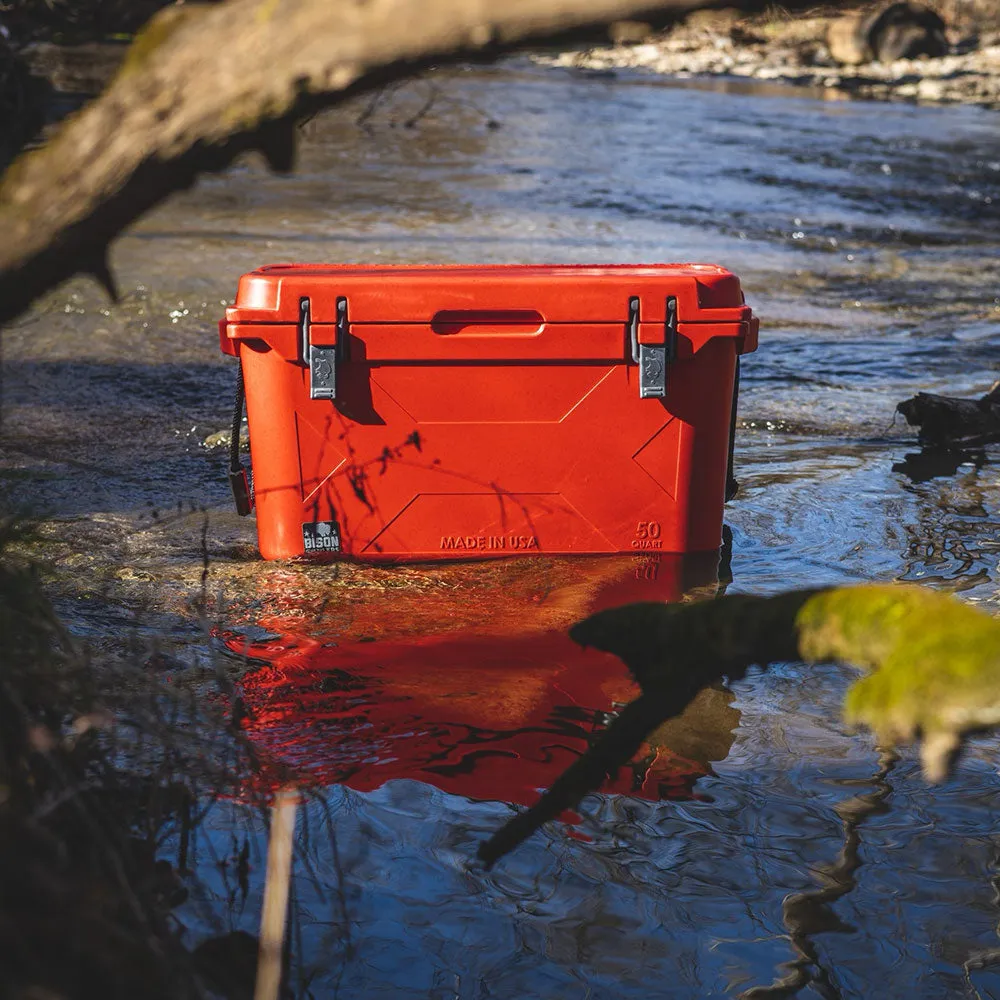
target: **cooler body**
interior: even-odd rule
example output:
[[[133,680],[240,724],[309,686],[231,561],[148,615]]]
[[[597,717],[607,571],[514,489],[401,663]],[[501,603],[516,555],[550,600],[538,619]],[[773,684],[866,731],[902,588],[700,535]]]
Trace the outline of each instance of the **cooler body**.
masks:
[[[738,356],[756,348],[757,323],[744,301],[738,279],[721,267],[690,265],[414,267],[275,265],[245,275],[219,332],[223,350],[240,358],[245,383],[259,546],[264,558],[315,557],[394,561],[497,557],[535,553],[688,553],[719,548],[734,416],[734,382]]]

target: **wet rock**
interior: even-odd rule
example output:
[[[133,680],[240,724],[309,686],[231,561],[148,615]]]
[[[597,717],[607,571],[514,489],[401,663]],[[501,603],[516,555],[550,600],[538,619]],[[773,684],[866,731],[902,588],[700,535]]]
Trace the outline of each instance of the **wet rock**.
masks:
[[[827,45],[833,59],[843,65],[859,65],[872,60],[872,53],[860,28],[861,16],[854,14],[832,21],[827,32]]]
[[[226,428],[208,435],[203,439],[202,444],[205,449],[210,450],[229,448],[232,437],[232,433],[230,428]],[[246,449],[249,445],[249,435],[247,425],[245,424],[241,427],[240,436],[240,444],[241,448]]]
[[[929,7],[913,3],[895,3],[869,18],[867,30],[872,48],[879,62],[892,62],[899,59],[913,59],[923,56],[934,58],[946,55],[949,49],[945,32],[946,26],[940,15]]]
[[[917,85],[917,97],[922,100],[929,101],[939,101],[944,97],[945,91],[945,87],[942,81],[931,79],[923,79]]]
[[[637,45],[597,47],[531,57],[541,64],[572,68],[579,73],[611,74],[619,68],[636,69],[686,79],[696,76],[723,76],[820,88],[825,98],[838,99],[854,96],[886,100],[897,99],[934,103],[965,102],[1000,109],[1000,31],[993,36],[990,21],[960,20],[955,5],[942,4],[957,41],[953,53],[929,60],[919,53],[945,51],[944,21],[933,11],[917,3],[891,3],[862,15],[834,18],[812,14],[777,16],[770,12],[736,19],[736,11],[696,11],[667,34]],[[902,50],[911,57],[875,62],[877,54],[886,60]],[[976,41],[965,45],[961,31]]]
[[[924,56],[934,58],[946,55],[949,50],[944,21],[937,12],[921,4],[897,1],[872,12],[851,14],[833,21],[827,31],[827,45],[833,58],[844,65],[857,65],[875,61],[885,63]]]
[[[800,17],[798,18],[770,22],[763,25],[758,29],[763,36],[774,45],[782,47],[815,46],[822,41],[831,20],[825,17]]]
[[[1000,5],[994,0],[938,0],[935,6],[948,25],[962,32],[977,34],[994,32],[1000,29]]]

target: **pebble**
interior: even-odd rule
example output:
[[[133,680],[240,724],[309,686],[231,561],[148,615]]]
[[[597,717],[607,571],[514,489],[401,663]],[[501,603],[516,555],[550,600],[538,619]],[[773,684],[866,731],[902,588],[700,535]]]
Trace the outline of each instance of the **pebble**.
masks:
[[[916,88],[918,97],[923,100],[934,101],[939,101],[943,99],[945,95],[945,87],[942,81],[933,79],[923,79],[918,83]]]

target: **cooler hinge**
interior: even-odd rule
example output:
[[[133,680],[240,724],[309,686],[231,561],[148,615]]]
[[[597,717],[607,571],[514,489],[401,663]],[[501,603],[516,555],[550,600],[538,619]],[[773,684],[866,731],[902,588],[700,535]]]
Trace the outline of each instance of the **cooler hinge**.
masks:
[[[666,299],[664,339],[662,344],[647,344],[639,342],[640,300],[636,295],[629,299],[628,329],[633,362],[639,366],[639,398],[665,398],[667,391],[667,368],[676,357],[677,327],[677,300],[672,295]]]
[[[348,326],[347,299],[341,296],[336,302],[336,342],[330,345],[312,344],[311,329],[311,300],[304,296],[300,301],[300,351],[302,362],[309,369],[310,377],[309,389],[311,399],[332,400],[336,399],[336,388],[338,353],[342,354],[346,351]]]

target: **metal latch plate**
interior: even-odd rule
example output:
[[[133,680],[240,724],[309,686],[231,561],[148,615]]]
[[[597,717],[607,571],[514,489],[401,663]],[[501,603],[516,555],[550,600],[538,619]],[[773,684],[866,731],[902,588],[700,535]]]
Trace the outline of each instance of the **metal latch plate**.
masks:
[[[662,398],[666,396],[667,345],[639,345],[639,392],[640,398]]]
[[[336,398],[336,347],[311,345],[309,366],[310,372],[310,399],[331,400]]]
[[[338,345],[346,339],[347,316],[347,299],[342,297],[337,300],[337,326],[338,344],[326,345],[311,343],[310,300],[304,297],[300,302],[300,331],[302,359],[309,369],[309,384],[310,398],[316,400],[336,400]]]
[[[638,343],[639,299],[633,296],[629,303],[629,332],[633,359],[639,366],[639,398],[665,398],[667,394],[667,374],[669,363],[674,360],[676,353],[677,323],[677,307],[676,298],[672,296],[667,298],[664,334],[664,344],[642,344]]]

